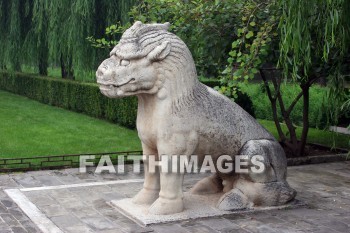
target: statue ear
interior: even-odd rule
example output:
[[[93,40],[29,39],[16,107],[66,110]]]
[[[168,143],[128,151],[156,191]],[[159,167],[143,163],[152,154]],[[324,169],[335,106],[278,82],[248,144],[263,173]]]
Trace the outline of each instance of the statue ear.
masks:
[[[152,50],[147,56],[151,61],[158,61],[162,60],[166,58],[170,52],[170,48],[171,48],[170,42],[166,41],[163,42]]]

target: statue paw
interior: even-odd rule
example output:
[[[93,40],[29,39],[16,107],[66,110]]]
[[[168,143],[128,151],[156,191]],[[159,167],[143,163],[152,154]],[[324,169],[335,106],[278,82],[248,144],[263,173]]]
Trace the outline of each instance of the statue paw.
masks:
[[[162,198],[158,198],[151,206],[149,210],[149,213],[157,215],[166,215],[178,213],[183,211],[184,209],[183,201],[182,198],[174,199],[175,200],[170,200]]]
[[[252,206],[252,204],[244,194],[238,189],[232,189],[232,190],[226,193],[222,196],[218,202],[217,207],[218,209],[223,210],[237,210],[244,209],[248,208]]]
[[[132,202],[135,204],[140,204],[138,205],[147,204],[151,204],[157,200],[159,196],[159,190],[150,190],[143,188],[143,189],[139,191],[137,195],[133,198]]]

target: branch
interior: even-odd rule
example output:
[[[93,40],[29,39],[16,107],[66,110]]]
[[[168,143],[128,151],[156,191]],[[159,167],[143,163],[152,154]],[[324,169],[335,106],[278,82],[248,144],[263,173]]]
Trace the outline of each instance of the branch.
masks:
[[[276,102],[276,97],[277,96],[273,97],[272,96],[271,90],[268,84],[268,82],[265,75],[261,70],[261,68],[259,71],[261,76],[263,80],[264,85],[266,89],[268,96],[271,102]]]
[[[278,120],[277,110],[276,101],[276,97],[273,98],[271,92],[268,82],[264,73],[260,70],[259,71],[261,76],[263,80],[267,93],[271,103],[273,117],[276,128],[281,141],[284,143],[286,143],[286,139],[285,135],[282,130],[280,123]]]
[[[280,90],[280,84],[278,84],[274,76],[272,79],[272,82],[276,91],[277,91],[276,95],[283,118],[289,131],[290,135],[290,139],[292,143],[292,144],[297,145],[297,137],[295,129],[296,129],[293,124],[292,120],[291,120],[289,115],[286,114],[286,111],[282,96]]]
[[[303,95],[303,91],[302,90],[294,100],[286,111],[287,116],[289,116],[291,112],[292,111],[299,100]]]

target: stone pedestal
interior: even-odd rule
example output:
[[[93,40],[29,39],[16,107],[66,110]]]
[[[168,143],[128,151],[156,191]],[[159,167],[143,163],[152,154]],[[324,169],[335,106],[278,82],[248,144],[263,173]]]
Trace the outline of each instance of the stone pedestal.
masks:
[[[282,206],[268,207],[258,207],[236,211],[225,211],[217,209],[216,205],[219,199],[222,195],[222,193],[209,195],[193,195],[185,191],[184,196],[184,200],[185,210],[179,213],[167,215],[158,215],[150,214],[148,210],[149,210],[150,205],[137,205],[132,202],[132,198],[111,201],[110,204],[115,207],[118,211],[127,217],[131,219],[142,226],[146,226],[151,224],[172,222],[177,221],[211,217],[217,216],[221,216],[231,214],[239,214],[252,212],[259,211],[264,211],[276,209],[292,208],[305,205],[301,201],[295,200],[287,204]]]

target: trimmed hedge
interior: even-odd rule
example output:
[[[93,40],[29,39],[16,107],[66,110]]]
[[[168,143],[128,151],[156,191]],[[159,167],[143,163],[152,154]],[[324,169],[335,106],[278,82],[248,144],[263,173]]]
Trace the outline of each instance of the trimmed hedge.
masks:
[[[94,117],[108,120],[130,128],[135,128],[137,111],[137,97],[130,97],[118,99],[111,99],[106,97],[101,94],[97,85],[90,83],[81,83],[81,82],[37,76],[29,74],[2,72],[0,74],[0,89],[24,96],[43,103],[81,113]]]
[[[93,83],[86,83],[68,80],[45,77],[29,74],[0,71],[0,89],[24,96],[43,103],[81,113],[94,117],[108,120],[130,128],[136,128],[137,104],[137,97],[129,97],[117,99],[111,99],[106,97],[101,94],[97,85]],[[238,98],[234,101],[238,104],[253,116],[255,116],[253,105],[249,96],[245,93],[238,93]],[[214,87],[218,85],[218,81],[203,81],[207,86]]]

